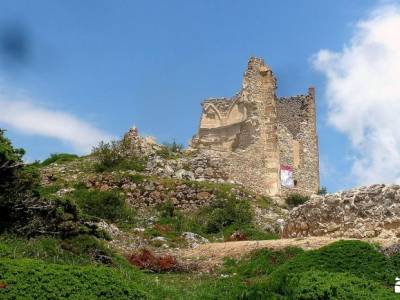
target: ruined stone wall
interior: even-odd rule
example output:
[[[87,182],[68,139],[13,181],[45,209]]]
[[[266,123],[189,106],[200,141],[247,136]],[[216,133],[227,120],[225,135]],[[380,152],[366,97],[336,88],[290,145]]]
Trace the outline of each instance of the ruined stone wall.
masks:
[[[276,129],[276,104],[275,97],[276,81],[270,68],[265,65],[262,59],[251,58],[244,76],[242,89],[233,99],[208,99],[202,103],[203,110],[198,134],[194,137],[191,147],[199,149],[206,149],[218,152],[225,163],[224,167],[231,180],[240,183],[249,188],[260,193],[274,195],[279,193],[279,156]]]
[[[276,86],[276,80],[271,69],[265,65],[262,59],[251,57],[243,80],[242,89],[232,98],[212,98],[205,100],[202,104],[203,109],[198,134],[192,139],[191,148],[201,150],[215,151],[222,159],[225,173],[229,175],[229,179],[239,183],[257,192],[270,195],[280,195],[287,192],[280,182],[280,168],[281,164],[293,166],[296,183],[294,190],[309,194],[317,191],[319,186],[318,159],[318,147],[315,122],[315,105],[314,90],[310,88],[309,95],[278,99],[275,94]]]
[[[282,236],[287,238],[312,236],[323,236],[357,238],[370,238],[375,237],[388,238],[392,236],[400,237],[400,185],[392,185],[376,184],[378,185],[367,186],[323,196],[319,195],[313,195],[309,201],[302,205],[291,210],[285,224],[282,232]]]
[[[314,89],[310,87],[308,95],[300,95],[292,97],[279,98],[277,102],[278,126],[278,140],[280,152],[280,164],[293,167],[294,188],[282,188],[282,193],[290,193],[294,191],[307,194],[315,193],[319,187],[319,154],[315,120],[315,102]]]

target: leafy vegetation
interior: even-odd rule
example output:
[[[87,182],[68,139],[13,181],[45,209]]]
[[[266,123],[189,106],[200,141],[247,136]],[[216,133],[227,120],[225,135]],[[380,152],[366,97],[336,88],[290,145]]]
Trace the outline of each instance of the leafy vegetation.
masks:
[[[39,179],[38,164],[25,165],[22,161],[22,157],[25,152],[23,149],[15,149],[10,142],[4,135],[4,130],[0,130],[0,232],[8,231],[27,236],[31,236],[39,234],[55,234],[64,236],[77,234],[83,230],[90,233],[90,229],[81,224],[79,218],[79,212],[73,203],[57,199],[43,199],[39,191]]]
[[[63,163],[75,160],[75,159],[79,158],[78,156],[74,154],[62,153],[53,153],[55,154],[51,154],[49,158],[48,158],[42,162],[41,161],[41,166],[47,166],[53,163]]]
[[[174,140],[171,143],[167,142],[163,143],[163,144],[160,150],[157,151],[157,155],[158,155],[165,159],[174,159],[178,158],[180,153],[181,153],[184,148],[183,145],[178,143]]]
[[[180,235],[184,232],[193,232],[212,239],[219,238],[229,239],[230,235],[238,230],[248,239],[256,240],[271,239],[277,238],[273,234],[266,232],[256,227],[253,223],[253,213],[249,201],[229,198],[227,199],[218,199],[210,203],[209,205],[189,213],[187,212],[184,213],[176,209],[172,202],[167,202],[161,205],[157,208],[159,215],[158,226],[146,230],[147,234],[153,236],[164,236],[179,241]]]
[[[252,213],[250,205],[248,201],[243,200],[223,199],[217,199],[208,206],[201,210],[199,214],[199,219],[200,223],[205,227],[205,232],[210,233],[217,233],[228,227],[235,227],[239,228],[246,225],[250,225],[252,222]]]
[[[22,158],[25,152],[23,149],[17,149],[13,147],[9,139],[5,138],[5,131],[0,129],[0,212],[0,232],[8,228],[21,217],[26,217],[24,213],[20,213],[16,210],[16,206],[23,205],[24,201],[37,196],[32,193],[32,188],[37,182],[37,173],[34,167],[26,168],[22,162]]]
[[[81,184],[75,186],[74,192],[66,198],[75,202],[84,214],[88,217],[93,217],[103,219],[107,221],[117,223],[121,226],[128,226],[135,223],[135,213],[134,209],[127,205],[124,195],[116,190],[109,190],[105,191],[95,190],[90,190]]]
[[[25,165],[22,161],[23,149],[15,149],[0,129],[0,232],[0,290],[0,299],[239,299],[397,299],[391,288],[400,270],[400,254],[388,258],[380,253],[375,246],[357,241],[341,241],[314,251],[305,251],[295,248],[274,251],[266,249],[258,250],[239,260],[227,259],[224,266],[209,274],[184,273],[175,257],[167,255],[156,255],[144,250],[124,258],[109,249],[104,240],[97,237],[108,237],[88,221],[104,220],[115,223],[121,228],[136,225],[138,217],[133,209],[129,208],[124,197],[118,188],[106,191],[92,190],[81,184],[75,185],[73,191],[63,196],[54,195],[61,188],[72,187],[74,183],[67,186],[64,181],[57,181],[46,187],[39,185],[38,168],[55,162],[62,163],[78,158],[68,154],[54,154],[42,164]],[[183,183],[196,189],[212,190],[216,200],[196,211],[184,212],[177,209],[171,201],[158,206],[156,223],[141,233],[147,237],[163,236],[169,238],[171,248],[186,242],[180,235],[188,230],[214,240],[228,239],[234,233],[239,232],[241,238],[256,239],[267,239],[276,237],[257,228],[254,224],[253,211],[248,200],[235,198],[232,185],[158,178],[167,189]],[[94,150],[97,171],[129,169],[141,172],[146,164],[145,159],[127,154],[126,144],[102,144]],[[128,180],[135,183],[155,179],[133,172],[116,172],[115,176],[129,176]],[[287,198],[288,206],[294,206],[304,203],[308,198],[294,193]],[[174,158],[181,150],[179,145],[165,146],[165,158]],[[266,197],[258,197],[255,202],[259,207],[267,208],[271,207],[271,200]],[[155,274],[141,271],[131,265],[129,261],[137,267],[152,270]],[[176,274],[164,274],[171,271]]]
[[[272,294],[289,297],[291,299],[380,299],[379,295],[393,296],[386,288],[392,285],[395,277],[394,266],[393,262],[375,249],[372,245],[359,241],[340,241],[317,250],[301,253],[289,261],[279,266],[267,277],[263,278],[248,290],[249,295],[268,295]],[[355,284],[345,287],[346,279]],[[325,298],[318,298],[319,295],[327,294]],[[332,281],[322,282],[328,278]]]
[[[300,299],[398,299],[391,287],[394,281],[395,265],[394,259],[383,256],[374,246],[358,241],[341,241],[314,251],[305,251],[295,248],[291,248],[275,251],[264,249],[258,250],[237,261],[230,259],[214,274],[190,274],[186,273],[160,274],[143,273],[129,266],[127,262],[103,247],[100,241],[92,237],[84,236],[65,240],[42,237],[26,240],[12,237],[0,238],[0,281],[6,288],[0,288],[0,298],[5,299],[25,298],[32,299],[66,298],[77,299],[137,299]],[[93,249],[100,249],[112,258],[112,263],[107,265],[92,258]],[[157,272],[173,263],[174,259],[164,260],[157,257]],[[141,255],[131,258],[142,265],[153,261],[151,257]],[[63,243],[71,245],[66,247]]]
[[[317,270],[333,272],[347,272],[359,277],[379,282],[387,285],[391,285],[396,275],[392,262],[386,257],[371,245],[367,243],[359,241],[340,241],[317,250],[306,252],[282,267],[277,271],[273,277],[274,282],[280,286],[277,288],[282,288],[286,279],[289,274],[300,273],[313,269]]]
[[[5,299],[66,299],[141,299],[145,297],[144,289],[135,283],[135,276],[129,280],[116,270],[104,267],[94,266],[81,266],[59,265],[44,263],[38,260],[26,259],[13,260],[3,259],[0,262],[0,279],[5,283],[7,287],[0,290],[0,298]]]
[[[335,273],[320,271],[307,271],[300,274],[296,274],[289,277],[285,287],[284,292],[289,298],[294,299],[363,299],[367,300],[372,299],[398,299],[398,297],[390,290],[383,287],[378,283],[370,280],[366,280],[347,273]]]
[[[324,186],[323,186],[319,188],[317,194],[320,195],[326,195],[327,193],[327,188]]]
[[[249,278],[264,275],[268,275],[272,273],[278,266],[284,264],[298,255],[304,252],[302,249],[289,247],[284,249],[280,251],[274,251],[267,249],[262,249],[256,250],[249,256],[244,257],[237,261],[233,259],[227,259],[224,264],[224,267],[222,271],[225,274],[235,274],[243,278]]]
[[[128,146],[123,142],[111,141],[113,142],[107,143],[101,142],[98,146],[93,149],[93,156],[97,158],[97,162],[95,165],[95,169],[97,172],[101,172],[113,170],[134,170],[139,172],[144,170],[146,166],[146,162],[145,158],[132,155],[128,154]]]

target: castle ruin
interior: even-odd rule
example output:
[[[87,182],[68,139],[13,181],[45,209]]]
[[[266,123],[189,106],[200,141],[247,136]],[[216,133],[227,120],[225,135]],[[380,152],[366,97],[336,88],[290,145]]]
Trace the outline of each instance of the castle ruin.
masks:
[[[311,194],[316,193],[319,187],[319,156],[316,126],[315,89],[309,87],[308,94],[281,98],[276,96],[276,79],[271,69],[259,58],[251,57],[244,75],[242,87],[239,93],[231,98],[212,98],[205,100],[202,104],[202,113],[198,132],[191,141],[191,148],[201,150],[211,151],[223,157],[225,168],[230,180],[240,183],[256,192],[273,196],[281,196],[288,193],[297,192],[304,194]]]

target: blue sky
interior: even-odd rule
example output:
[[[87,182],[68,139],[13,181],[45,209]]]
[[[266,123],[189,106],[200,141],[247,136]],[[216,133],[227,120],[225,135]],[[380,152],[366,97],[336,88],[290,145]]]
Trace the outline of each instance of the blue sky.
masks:
[[[361,42],[354,41],[363,32],[357,24],[365,20],[374,20],[375,14],[388,15],[380,9],[389,5],[391,13],[398,14],[396,2],[360,0],[232,1],[225,0],[191,1],[88,1],[34,1],[2,0],[0,5],[0,126],[8,129],[8,136],[18,145],[28,150],[27,160],[42,159],[55,152],[83,152],[98,139],[121,136],[132,125],[138,126],[141,133],[155,136],[161,142],[174,139],[185,144],[197,130],[200,113],[200,101],[211,96],[231,96],[239,90],[248,58],[253,55],[263,57],[278,79],[278,96],[285,96],[306,93],[309,86],[314,85],[317,91],[318,122],[321,162],[321,182],[331,191],[347,188],[353,185],[378,181],[397,182],[398,176],[362,178],[360,168],[373,174],[378,172],[371,161],[385,160],[383,154],[372,153],[367,155],[365,149],[380,134],[387,138],[386,132],[373,131],[363,115],[359,120],[360,132],[372,132],[367,137],[354,132],[351,115],[357,113],[357,103],[348,102],[356,111],[336,111],[333,107],[344,107],[344,99],[353,99],[354,90],[345,95],[340,94],[335,83],[345,79],[348,86],[353,86],[346,71],[336,69],[339,64],[344,70],[349,62],[346,47],[357,51]],[[388,147],[396,153],[398,136],[388,142]],[[81,136],[77,139],[70,135],[75,132]],[[398,23],[382,27],[384,31]],[[22,117],[18,118],[19,111],[23,111]],[[55,131],[45,126],[57,127]],[[394,130],[389,123],[387,130]]]

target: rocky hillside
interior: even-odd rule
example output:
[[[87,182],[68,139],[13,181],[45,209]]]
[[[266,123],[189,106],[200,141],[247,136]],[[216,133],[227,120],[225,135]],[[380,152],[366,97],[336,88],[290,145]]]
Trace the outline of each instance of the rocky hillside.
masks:
[[[394,239],[340,240],[348,233],[371,236],[368,232],[375,228],[374,235],[384,236],[384,232],[397,233],[398,187],[381,185],[330,195],[308,198],[297,194],[287,198],[287,209],[278,206],[274,200],[248,191],[238,183],[227,181],[218,168],[218,162],[204,152],[183,151],[177,144],[157,145],[152,139],[139,137],[136,130],[131,130],[123,140],[100,145],[88,156],[84,157],[68,154],[57,154],[42,162],[29,165],[22,164],[23,151],[13,147],[0,130],[0,173],[5,180],[0,181],[0,299],[301,299],[397,299],[391,287],[400,270],[399,244],[391,245]],[[335,235],[340,238],[327,237],[298,237],[304,235]],[[297,238],[279,239],[280,232]]]
[[[42,194],[70,200],[77,204],[83,212],[112,238],[109,245],[125,252],[142,247],[153,247],[156,251],[179,247],[179,248],[214,240],[257,239],[266,239],[279,236],[288,210],[279,206],[270,198],[250,192],[237,183],[227,180],[219,166],[220,160],[206,151],[183,150],[181,146],[174,143],[167,145],[159,145],[152,139],[139,136],[137,129],[133,128],[119,141],[100,145],[88,157],[72,158],[65,161],[57,159],[41,168]],[[92,208],[99,206],[109,207],[109,214]]]

